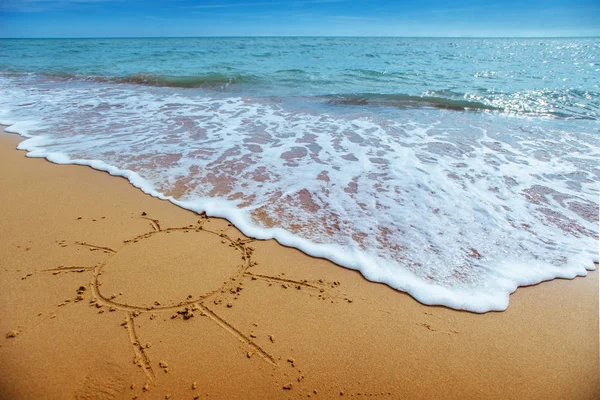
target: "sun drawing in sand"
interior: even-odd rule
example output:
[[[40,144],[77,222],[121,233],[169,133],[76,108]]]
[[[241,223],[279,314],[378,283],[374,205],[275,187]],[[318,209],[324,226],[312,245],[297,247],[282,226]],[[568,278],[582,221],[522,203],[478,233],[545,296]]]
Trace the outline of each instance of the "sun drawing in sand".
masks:
[[[42,272],[58,274],[65,272],[92,272],[89,287],[80,286],[73,302],[82,301],[89,297],[90,306],[100,312],[121,312],[125,314],[122,324],[127,330],[134,351],[134,361],[143,371],[150,383],[155,377],[153,364],[135,329],[135,318],[145,312],[150,312],[152,319],[163,313],[169,318],[186,320],[196,316],[207,317],[232,336],[241,342],[249,357],[255,354],[271,365],[277,366],[277,360],[254,341],[251,336],[247,335],[216,313],[209,305],[225,303],[228,308],[234,306],[229,300],[235,299],[243,289],[245,280],[261,280],[287,288],[306,289],[324,299],[326,290],[339,284],[322,281],[295,280],[251,272],[256,263],[252,257],[254,249],[250,244],[256,240],[245,238],[232,238],[227,233],[231,223],[225,229],[213,230],[209,228],[210,219],[203,213],[195,225],[173,228],[162,228],[159,221],[144,214],[140,217],[149,221],[152,230],[127,240],[117,249],[81,242],[74,242],[79,246],[106,253],[106,258],[96,265],[88,267],[60,267],[43,270]],[[180,287],[163,287],[160,283],[162,278],[167,281],[172,272],[169,268],[182,263],[188,263],[192,272],[186,281],[193,294],[186,294],[187,298],[177,298],[182,292]],[[130,279],[119,279],[119,272],[133,267],[151,269],[154,274],[139,270],[139,280],[153,280],[154,288],[159,288],[152,293],[136,290],[128,290],[127,285],[133,285]],[[188,254],[161,254],[168,241],[186,241],[190,243]],[[210,254],[200,258],[192,246],[199,241],[211,248]],[[159,367],[167,373],[168,365],[160,361]]]

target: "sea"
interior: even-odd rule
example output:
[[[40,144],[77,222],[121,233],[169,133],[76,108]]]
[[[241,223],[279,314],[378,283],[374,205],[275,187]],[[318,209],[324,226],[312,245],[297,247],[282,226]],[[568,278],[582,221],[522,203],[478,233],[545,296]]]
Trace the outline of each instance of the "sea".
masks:
[[[28,139],[18,145],[32,157],[43,157],[54,163],[87,165],[123,177],[143,191],[187,209],[226,218],[249,237],[271,239],[360,272],[367,279],[406,292],[422,303],[478,312],[505,310],[516,287],[552,279],[585,276],[598,260],[600,155],[600,38],[500,38],[216,37],[206,38],[72,39],[0,39],[0,123]]]

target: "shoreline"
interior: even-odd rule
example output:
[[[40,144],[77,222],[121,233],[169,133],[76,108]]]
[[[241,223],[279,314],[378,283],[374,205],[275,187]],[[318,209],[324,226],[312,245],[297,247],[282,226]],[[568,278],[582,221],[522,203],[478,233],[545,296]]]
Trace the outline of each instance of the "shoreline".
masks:
[[[134,171],[121,169],[97,159],[87,160],[72,159],[63,153],[46,152],[35,143],[44,142],[44,137],[33,137],[17,132],[18,123],[8,126],[0,125],[0,129],[6,133],[18,135],[22,139],[19,143],[19,150],[27,151],[29,158],[42,158],[55,164],[64,165],[86,166],[100,172],[106,172],[112,176],[124,178],[130,185],[155,198],[167,201],[178,207],[198,214],[206,212],[213,217],[225,219],[247,236],[259,240],[275,240],[281,245],[299,250],[308,256],[330,261],[341,267],[359,272],[367,280],[374,283],[381,283],[401,292],[406,293],[422,304],[430,306],[439,306],[476,313],[501,312],[508,308],[511,295],[521,287],[531,286],[556,279],[572,279],[585,276],[591,271],[598,268],[597,255],[589,259],[587,266],[581,266],[576,270],[544,265],[543,272],[537,265],[529,265],[530,275],[516,278],[510,274],[499,273],[497,280],[505,282],[499,287],[486,286],[492,294],[483,291],[471,290],[449,289],[441,285],[430,284],[408,271],[401,270],[394,274],[380,273],[379,269],[372,270],[365,266],[365,262],[356,260],[362,259],[365,254],[345,251],[342,247],[335,244],[314,243],[309,240],[281,228],[261,228],[250,221],[249,216],[240,211],[227,200],[217,199],[194,201],[183,201],[157,191],[149,182]],[[32,142],[27,146],[21,146],[26,140]]]
[[[589,271],[588,277],[571,280],[558,279],[520,289],[512,294],[509,308],[502,312],[479,314],[420,304],[409,295],[364,279],[359,273],[271,241],[250,240],[225,220],[203,217],[138,191],[129,182],[92,169],[26,158],[24,152],[13,150],[23,137],[0,133],[3,195],[2,258],[6,261],[0,288],[0,324],[6,334],[15,332],[15,337],[0,338],[0,361],[7,369],[0,381],[0,398],[85,396],[101,390],[120,398],[165,398],[193,398],[194,394],[216,398],[257,396],[263,398],[331,397],[367,395],[389,398],[474,398],[592,398],[600,393],[598,350],[598,271]],[[211,281],[216,266],[237,264],[215,245],[251,251],[240,268],[222,276],[231,290],[205,295],[220,283]],[[193,293],[193,282],[207,282],[203,293]],[[208,231],[224,236],[215,242]],[[178,265],[166,265],[175,258]],[[197,265],[209,266],[199,272]]]

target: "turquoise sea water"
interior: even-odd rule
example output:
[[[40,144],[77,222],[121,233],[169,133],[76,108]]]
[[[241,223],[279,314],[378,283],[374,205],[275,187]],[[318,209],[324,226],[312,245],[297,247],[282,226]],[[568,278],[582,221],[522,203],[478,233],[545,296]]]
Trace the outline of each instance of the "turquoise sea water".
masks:
[[[154,39],[1,40],[0,70],[5,72],[46,74],[50,77],[92,79],[187,88],[198,87],[254,96],[320,96],[345,104],[381,103],[393,106],[429,104],[435,106],[487,108],[509,111],[595,119],[600,115],[599,63],[600,43],[597,38],[583,39],[409,39],[387,38],[166,38]]]
[[[128,177],[135,186],[184,207],[228,218],[251,237],[270,238],[361,271],[369,280],[384,282],[428,304],[441,304],[477,312],[506,308],[509,294],[519,286],[557,277],[584,275],[597,255],[600,161],[600,39],[232,38],[127,39],[0,40],[0,122],[31,138],[21,147],[55,162],[86,164]]]

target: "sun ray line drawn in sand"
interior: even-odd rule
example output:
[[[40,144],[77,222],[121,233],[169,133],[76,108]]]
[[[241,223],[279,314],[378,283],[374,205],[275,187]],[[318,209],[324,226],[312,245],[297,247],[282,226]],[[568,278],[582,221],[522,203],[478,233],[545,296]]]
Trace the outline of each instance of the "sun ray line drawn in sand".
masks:
[[[197,314],[210,320],[246,347],[244,351],[249,359],[255,354],[273,367],[279,368],[276,358],[253,340],[254,334],[246,334],[227,320],[225,316],[207,305],[209,301],[217,306],[230,299],[235,300],[241,295],[245,281],[264,281],[270,284],[279,283],[285,288],[289,287],[304,288],[321,292],[334,285],[320,281],[297,280],[255,273],[249,270],[258,264],[252,258],[255,249],[248,245],[256,239],[230,238],[231,223],[223,229],[212,230],[208,228],[209,217],[202,213],[197,223],[183,227],[161,227],[159,220],[144,214],[139,218],[149,220],[152,230],[123,241],[122,245],[114,248],[96,245],[83,241],[75,241],[76,245],[106,253],[104,259],[93,266],[61,266],[38,271],[55,274],[63,272],[93,272],[87,287],[80,286],[74,299],[70,299],[59,307],[89,299],[89,307],[96,309],[98,314],[109,312],[120,312],[126,315],[120,326],[126,329],[134,354],[133,362],[141,368],[150,384],[156,378],[154,366],[168,372],[165,361],[154,365],[136,330],[136,320],[143,313],[151,313],[150,320],[155,319],[158,313],[170,313],[170,319],[188,320]],[[194,279],[186,280],[192,288],[186,298],[176,299],[182,292],[176,291],[161,301],[156,300],[156,292],[137,291],[134,286],[127,286],[128,282],[134,282],[136,286],[141,285],[139,279],[146,279],[151,285],[162,272],[176,279],[183,277],[177,273],[177,268],[182,268],[179,263],[188,261],[185,278],[190,274],[196,274]],[[188,240],[190,245],[171,254],[169,244],[173,240],[178,244],[183,240]],[[120,280],[114,277],[121,272],[134,273],[142,274],[137,280]],[[202,243],[210,249],[208,253],[195,250],[195,243]],[[117,290],[110,295],[106,294],[104,283],[108,283],[109,290]],[[227,302],[227,309],[233,307],[233,302]],[[181,258],[181,251],[187,251],[185,257]],[[163,257],[161,262],[155,261],[156,257]],[[176,290],[182,290],[175,283]]]
[[[74,266],[68,267],[60,266],[55,268],[45,269],[38,271],[39,272],[78,272],[91,271],[96,267],[82,266]]]
[[[101,250],[103,251],[112,253],[116,253],[116,251],[111,248],[102,246],[98,246],[90,244],[89,244],[86,242],[82,242],[76,241],[75,244],[82,246],[88,247],[92,250]]]
[[[271,364],[275,366],[277,365],[275,361],[274,357],[269,354],[248,337],[242,333],[232,325],[218,315],[202,303],[198,303],[198,305],[209,318],[215,322],[222,328],[231,334],[239,340],[244,343],[248,345],[260,356],[264,359]]]
[[[150,221],[152,228],[156,231],[161,231],[159,220],[154,219],[144,216],[143,216],[139,218],[141,218]]]
[[[10,342],[14,344],[19,342],[26,334],[33,331],[41,325],[48,321],[48,320],[56,318],[58,314],[68,308],[74,304],[74,302],[69,302],[59,304],[56,309],[44,317],[40,320],[36,321],[29,327],[21,327],[21,326],[17,329],[12,331],[6,336],[15,338]]]
[[[154,375],[154,371],[152,367],[150,359],[146,353],[145,349],[140,340],[135,328],[134,316],[132,312],[128,312],[126,319],[126,325],[130,341],[135,355],[134,359],[134,363],[142,369],[149,380],[153,382]]]
[[[249,272],[245,272],[244,275],[248,277],[253,278],[259,279],[267,281],[274,281],[286,283],[291,285],[295,285],[309,288],[313,289],[322,290],[316,286],[310,284],[305,281],[300,281],[284,278],[266,275],[261,274],[257,274]]]
[[[45,315],[41,311],[36,317],[43,317],[34,322],[30,327],[25,327],[19,326],[19,329],[9,332],[6,337],[15,339],[11,343],[18,343],[23,336],[23,335],[27,334],[51,319],[56,318],[59,314],[73,305],[85,299],[85,295],[87,288],[84,286],[79,286],[76,292],[76,297],[72,298],[68,298],[56,305],[54,310]],[[38,271],[36,272],[50,272],[54,269]]]

